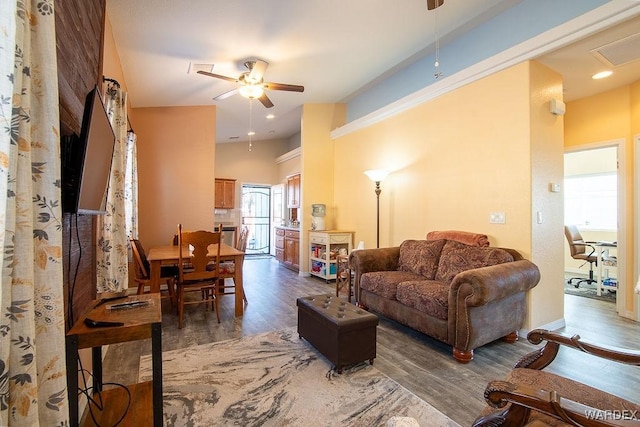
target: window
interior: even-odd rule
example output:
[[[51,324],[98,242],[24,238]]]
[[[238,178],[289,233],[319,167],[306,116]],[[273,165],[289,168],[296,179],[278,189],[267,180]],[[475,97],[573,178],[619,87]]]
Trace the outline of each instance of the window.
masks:
[[[575,224],[582,229],[617,230],[617,176],[615,172],[567,176],[564,181],[565,193],[565,224]]]

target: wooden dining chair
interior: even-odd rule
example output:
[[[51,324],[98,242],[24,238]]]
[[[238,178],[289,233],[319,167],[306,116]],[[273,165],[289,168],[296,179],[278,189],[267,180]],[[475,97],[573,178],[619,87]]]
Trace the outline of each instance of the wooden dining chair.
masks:
[[[131,238],[130,240],[135,267],[134,269],[135,273],[134,280],[138,285],[136,294],[141,295],[150,291],[146,288],[150,285],[151,280],[150,275],[150,265],[143,246],[139,240]],[[175,280],[178,275],[178,268],[175,266],[161,266],[160,279],[166,281],[166,289],[161,291],[164,297],[168,297],[172,306],[177,303],[175,287]]]
[[[221,233],[202,230],[190,232],[183,232],[181,223],[178,228],[179,261],[178,266],[179,271],[178,278],[178,293],[177,291],[179,328],[182,328],[183,320],[184,306],[190,304],[199,304],[203,303],[207,306],[211,303],[212,307],[216,312],[218,324],[220,321],[220,312],[218,302],[218,295],[217,284],[219,276]],[[187,300],[184,295],[189,292],[199,292],[203,298]],[[209,255],[209,248],[212,244],[216,246],[213,255]]]
[[[235,289],[236,285],[235,280],[235,270],[236,266],[234,261],[226,260],[220,264],[220,277],[218,282],[219,292],[220,295],[231,294],[235,294]],[[247,226],[243,226],[236,243],[236,249],[242,252],[246,252],[247,240],[248,242],[249,229]],[[243,299],[245,303],[249,303],[243,289],[242,291],[243,295]],[[231,284],[227,284],[226,279],[231,279]],[[231,289],[231,291],[227,291],[227,289]]]

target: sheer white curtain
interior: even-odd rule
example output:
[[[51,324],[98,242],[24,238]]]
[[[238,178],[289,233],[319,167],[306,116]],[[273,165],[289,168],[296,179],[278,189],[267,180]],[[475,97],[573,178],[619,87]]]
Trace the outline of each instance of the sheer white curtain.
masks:
[[[62,252],[62,216],[60,200],[59,108],[56,58],[54,0],[5,0],[0,3],[0,194],[0,260],[2,267],[0,296],[0,426],[68,426],[68,410],[65,360]]]
[[[105,104],[116,138],[107,193],[106,214],[102,216],[96,251],[97,283],[97,292],[115,292],[128,288],[128,242],[125,207],[127,136],[127,124],[126,93],[120,89],[119,85],[113,82],[108,82],[106,86]]]
[[[138,188],[137,165],[137,147],[136,149],[137,138],[136,134],[131,129],[127,134],[126,174],[125,175],[125,205],[126,217],[127,237],[138,239]]]

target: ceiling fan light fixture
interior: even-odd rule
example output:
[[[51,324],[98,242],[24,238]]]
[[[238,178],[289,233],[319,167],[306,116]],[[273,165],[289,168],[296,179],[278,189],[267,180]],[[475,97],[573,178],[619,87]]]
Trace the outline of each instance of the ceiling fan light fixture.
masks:
[[[244,86],[240,86],[239,91],[240,95],[246,98],[251,99],[255,99],[259,98],[263,95],[264,91],[262,87],[254,85],[242,85]]]

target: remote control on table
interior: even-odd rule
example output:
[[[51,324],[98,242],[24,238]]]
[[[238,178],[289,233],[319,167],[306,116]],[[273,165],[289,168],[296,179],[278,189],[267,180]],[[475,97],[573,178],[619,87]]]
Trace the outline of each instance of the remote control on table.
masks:
[[[123,322],[107,321],[97,321],[89,318],[85,318],[84,322],[87,326],[92,328],[95,327],[108,327],[119,326],[123,326],[124,324]]]

